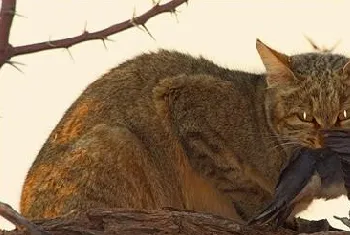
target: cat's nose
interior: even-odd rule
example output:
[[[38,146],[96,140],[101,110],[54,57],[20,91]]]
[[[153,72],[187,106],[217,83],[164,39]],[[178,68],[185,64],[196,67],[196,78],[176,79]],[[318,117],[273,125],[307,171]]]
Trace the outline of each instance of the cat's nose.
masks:
[[[336,123],[337,119],[335,118],[328,117],[320,118],[315,117],[315,119],[317,123],[319,128],[324,129],[329,129],[333,127]]]

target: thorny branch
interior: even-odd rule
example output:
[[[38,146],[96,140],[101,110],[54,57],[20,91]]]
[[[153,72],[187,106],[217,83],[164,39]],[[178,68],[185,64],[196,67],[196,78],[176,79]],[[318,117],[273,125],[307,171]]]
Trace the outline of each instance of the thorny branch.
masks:
[[[13,48],[12,47],[10,43],[9,45],[9,36],[14,14],[15,14],[16,4],[16,0],[2,0],[0,15],[0,67],[9,59],[11,58],[11,52]]]
[[[150,33],[145,25],[149,19],[157,15],[168,12],[170,13],[174,13],[176,8],[180,5],[188,1],[189,0],[173,0],[161,5],[159,1],[153,1],[153,7],[143,14],[139,16],[134,15],[131,19],[111,26],[102,30],[94,32],[88,32],[85,26],[82,34],[75,37],[68,38],[20,46],[13,47],[9,42],[10,32],[14,15],[16,15],[16,0],[2,0],[0,14],[0,68],[6,63],[10,64],[14,66],[15,62],[10,61],[11,58],[20,55],[38,52],[46,50],[61,48],[69,49],[69,47],[82,42],[92,40],[99,40],[106,41],[107,37],[135,26],[138,27],[142,27],[151,37]],[[1,202],[0,203],[0,215],[14,224],[19,228],[26,228],[32,234],[39,235],[48,234],[42,231],[38,226],[32,223],[23,217],[9,206]]]
[[[13,57],[26,54],[38,52],[46,50],[61,48],[68,48],[74,45],[85,41],[94,40],[101,40],[104,42],[108,36],[112,35],[130,28],[140,26],[144,28],[149,35],[150,33],[145,25],[149,19],[157,15],[168,12],[169,13],[175,12],[175,9],[182,4],[189,0],[173,0],[164,4],[160,4],[159,1],[155,1],[153,7],[143,14],[139,16],[134,16],[129,20],[125,20],[124,22],[118,23],[99,31],[93,32],[88,32],[85,28],[82,34],[74,37],[50,41],[43,42],[20,46],[12,46],[9,42],[10,29],[11,27],[13,17],[15,13],[16,0],[2,0],[2,7],[0,13],[0,69],[4,63],[14,64],[9,60]]]

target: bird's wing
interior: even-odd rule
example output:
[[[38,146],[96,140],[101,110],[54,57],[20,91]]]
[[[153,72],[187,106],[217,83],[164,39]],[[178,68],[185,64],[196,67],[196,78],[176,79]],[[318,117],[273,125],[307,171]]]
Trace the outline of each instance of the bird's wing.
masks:
[[[343,129],[341,130],[337,129],[334,129],[330,130],[325,130],[323,131],[324,135],[324,144],[333,151],[333,152],[338,153],[338,158],[339,156],[341,163],[341,167],[343,172],[344,185],[347,191],[347,195],[349,199],[350,197],[350,129]]]
[[[332,151],[328,148],[326,148],[321,152],[318,162],[317,160],[316,168],[319,175],[321,179],[322,184],[322,188],[328,188],[332,186],[333,185],[337,184],[339,185],[344,184],[343,174],[342,170],[343,166],[340,155]]]
[[[319,153],[310,149],[302,148],[301,150],[295,151],[293,155],[292,160],[283,170],[280,175],[278,183],[276,189],[273,201],[255,217],[249,221],[249,224],[257,224],[266,223],[270,221],[275,219],[279,220],[285,220],[291,212],[291,206],[293,199],[295,199],[311,178],[315,170],[316,157]],[[283,217],[285,218],[278,218]]]
[[[350,199],[350,164],[347,160],[347,162],[342,161],[342,166],[344,182],[345,189],[346,187],[347,195],[348,199]]]
[[[340,154],[349,154],[349,163],[350,161],[350,129],[348,130],[344,129],[338,130],[340,129],[331,129],[329,130],[323,130],[324,138],[324,145],[328,147],[333,151]]]

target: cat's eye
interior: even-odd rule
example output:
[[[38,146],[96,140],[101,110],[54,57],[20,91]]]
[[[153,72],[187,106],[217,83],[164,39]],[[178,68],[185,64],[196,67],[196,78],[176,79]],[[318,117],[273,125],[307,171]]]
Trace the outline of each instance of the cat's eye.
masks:
[[[300,120],[304,122],[314,122],[315,120],[313,116],[304,111],[300,112],[297,115]]]
[[[350,118],[350,113],[349,111],[344,109],[344,110],[341,111],[338,116],[338,120],[341,121],[346,120]]]

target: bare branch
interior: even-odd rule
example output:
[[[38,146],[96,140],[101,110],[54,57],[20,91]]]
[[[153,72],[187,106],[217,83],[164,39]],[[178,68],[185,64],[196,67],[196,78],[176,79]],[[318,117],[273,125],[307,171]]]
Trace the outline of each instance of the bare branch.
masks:
[[[273,228],[267,225],[259,226],[248,226],[234,221],[230,219],[206,213],[190,211],[183,211],[174,209],[156,210],[149,210],[127,209],[120,208],[118,209],[94,209],[86,211],[76,211],[61,217],[34,221],[49,234],[56,235],[103,235],[118,234],[147,235],[151,234],[186,235],[210,235],[214,234],[227,235],[295,235],[297,232],[281,228]],[[12,231],[3,233],[0,229],[0,235],[24,235],[28,234],[21,231]],[[321,233],[325,235],[329,233]]]
[[[180,5],[188,1],[189,0],[173,0],[167,3],[160,5],[161,4],[156,4],[148,11],[141,15],[117,24],[115,24],[105,29],[94,32],[89,32],[85,30],[81,35],[74,37],[44,42],[36,43],[28,45],[12,47],[8,42],[9,29],[11,25],[13,14],[8,15],[8,9],[10,9],[13,13],[15,9],[15,0],[3,0],[3,5],[5,5],[5,10],[3,7],[0,14],[4,15],[8,18],[2,20],[5,22],[0,22],[0,49],[4,49],[0,53],[0,67],[11,58],[15,56],[38,52],[46,50],[61,48],[68,48],[74,45],[85,41],[94,40],[106,40],[107,37],[135,26],[140,26],[144,28],[148,34],[152,37],[151,35],[145,26],[146,22],[151,18],[157,15],[168,12],[173,12]],[[2,41],[3,38],[7,40]],[[4,32],[3,34],[1,28]]]
[[[11,58],[11,53],[12,47],[9,43],[10,30],[15,12],[16,4],[16,0],[2,0],[0,15],[0,67],[5,62]]]

